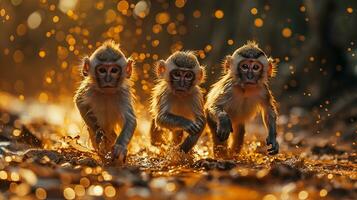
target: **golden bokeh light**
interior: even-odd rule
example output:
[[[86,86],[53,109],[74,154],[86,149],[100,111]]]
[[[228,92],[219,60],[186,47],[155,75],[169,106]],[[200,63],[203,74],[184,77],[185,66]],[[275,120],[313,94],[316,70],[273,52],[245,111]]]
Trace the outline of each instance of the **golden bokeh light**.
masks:
[[[22,0],[11,0],[11,2],[14,6],[18,6],[24,1]]]
[[[301,5],[299,9],[300,11],[301,12],[305,12],[306,10],[306,8],[303,4],[302,7]]]
[[[22,51],[20,50],[16,50],[13,55],[13,59],[15,63],[19,63],[23,62],[24,58],[24,55]]]
[[[264,200],[278,200],[278,199],[275,195],[271,194],[268,194],[264,196],[263,199]]]
[[[308,198],[309,195],[308,192],[303,190],[304,191],[300,191],[298,194],[298,198],[301,200],[304,200]]]
[[[17,137],[21,135],[21,130],[18,129],[14,129],[12,134],[16,137]]]
[[[63,12],[63,13],[67,13],[70,10],[74,10],[74,9],[76,6],[78,2],[78,0],[59,0],[58,6],[59,10]]]
[[[256,8],[252,8],[250,11],[252,15],[257,15],[258,13],[258,9]]]
[[[149,13],[150,9],[149,4],[145,1],[142,0],[140,1],[139,2],[135,4],[134,10],[133,10],[135,15],[141,18],[145,18]]]
[[[0,11],[0,16],[3,17],[6,15],[6,11],[3,7]]]
[[[2,170],[0,172],[0,179],[6,180],[8,177],[8,175],[6,171]]]
[[[325,189],[321,189],[319,193],[320,197],[326,197],[328,193],[329,192]]]
[[[35,192],[36,198],[42,200],[47,198],[47,193],[45,189],[41,188],[37,188]]]
[[[156,22],[159,24],[165,24],[169,22],[170,21],[170,17],[169,13],[165,12],[161,12],[157,14],[155,18]]]
[[[348,7],[346,10],[348,14],[349,12],[349,14],[353,13],[353,8],[352,7]]]
[[[106,196],[110,198],[115,196],[116,195],[116,191],[114,187],[112,186],[106,186],[104,190],[105,197]]]
[[[120,0],[117,5],[117,10],[123,14],[126,14],[128,9],[129,9],[129,3],[125,0]]]
[[[38,55],[42,58],[44,58],[46,56],[46,52],[44,50],[40,50],[42,51],[39,51]]]
[[[39,27],[42,21],[42,18],[39,12],[35,11],[37,12],[32,12],[34,13],[30,14],[27,20],[27,24],[30,29],[35,29]]]
[[[75,199],[75,192],[72,188],[68,187],[64,189],[63,194],[64,198],[70,200]]]
[[[212,50],[212,45],[208,45],[210,44],[206,45],[204,49],[206,53],[207,52],[208,52]]]
[[[39,102],[42,103],[47,103],[49,98],[48,94],[44,92],[41,92],[38,97]]]
[[[10,178],[12,181],[16,181],[15,182],[20,180],[20,177],[18,173],[16,172],[11,172],[10,174]]]
[[[54,23],[58,23],[60,19],[58,16],[54,16],[52,19],[52,20]]]
[[[17,27],[16,31],[17,35],[22,36],[26,34],[27,30],[27,28],[25,24],[19,24]]]
[[[254,24],[256,27],[260,27],[259,28],[263,26],[264,22],[261,18],[257,18],[254,20]]]
[[[201,12],[199,10],[195,10],[193,13],[193,17],[196,18],[200,18],[201,16]]]
[[[84,186],[85,187],[89,187],[90,185],[90,180],[86,177],[84,177],[80,179],[80,185]]]
[[[217,19],[222,19],[224,16],[224,12],[221,10],[216,10],[214,14]]]
[[[183,8],[185,6],[186,0],[175,0],[175,3],[176,7],[181,8]]]
[[[289,28],[284,28],[282,31],[282,33],[283,37],[287,38],[291,37],[292,33],[291,29]]]
[[[83,197],[81,196],[85,196],[85,193],[86,191],[83,185],[76,185],[74,188],[74,189],[76,196]]]

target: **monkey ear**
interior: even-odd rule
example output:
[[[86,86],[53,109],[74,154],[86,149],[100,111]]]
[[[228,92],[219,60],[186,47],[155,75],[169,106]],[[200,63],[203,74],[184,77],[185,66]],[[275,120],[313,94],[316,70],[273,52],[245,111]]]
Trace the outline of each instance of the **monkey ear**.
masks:
[[[166,71],[166,64],[164,60],[159,60],[156,65],[157,65],[156,68],[156,73],[158,77],[162,77],[163,75]]]
[[[232,60],[232,56],[229,55],[228,57],[227,55],[223,63],[224,70],[227,71],[230,69],[231,64]]]
[[[89,75],[90,61],[88,57],[85,57],[84,60],[82,70],[82,75],[85,77]]]
[[[201,83],[203,83],[205,81],[206,75],[206,71],[204,66],[200,66],[198,77],[198,81]]]
[[[268,77],[275,77],[277,70],[277,66],[273,59],[272,58],[268,58],[268,69],[267,71]]]
[[[130,78],[132,73],[132,69],[134,64],[134,60],[133,60],[129,58],[127,62],[126,70],[125,68],[127,78]]]

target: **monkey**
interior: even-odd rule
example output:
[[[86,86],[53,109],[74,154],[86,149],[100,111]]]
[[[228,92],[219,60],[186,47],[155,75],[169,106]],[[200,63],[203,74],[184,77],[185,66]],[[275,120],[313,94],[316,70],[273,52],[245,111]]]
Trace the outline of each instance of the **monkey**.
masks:
[[[89,56],[84,57],[81,72],[84,78],[76,92],[74,97],[74,101],[88,129],[91,142],[94,148],[102,158],[110,156],[112,161],[116,160],[120,163],[125,163],[126,159],[128,145],[136,128],[137,122],[133,107],[135,97],[132,91],[132,83],[131,78],[134,62],[132,59],[125,57],[118,44],[111,40],[106,41]],[[122,129],[118,137],[114,130],[117,125]]]
[[[242,147],[245,133],[245,123],[255,116],[259,111],[262,115],[263,122],[268,131],[268,136],[266,140],[267,145],[272,147],[267,151],[271,155],[276,155],[279,151],[279,145],[276,139],[277,133],[276,134],[277,105],[269,86],[269,80],[276,75],[276,65],[272,58],[268,57],[263,50],[259,48],[257,43],[249,40],[246,44],[236,50],[233,54],[226,57],[223,64],[224,71],[221,77],[211,88],[206,97],[205,110],[208,126],[211,131],[214,146],[213,150],[216,157],[227,156],[228,147],[227,142],[231,132],[233,133],[233,143],[230,149],[233,153],[239,153]]]
[[[155,68],[157,82],[152,91],[151,96],[151,100],[150,111],[153,117],[152,126],[150,133],[151,137],[151,143],[157,146],[163,142],[162,137],[163,132],[162,129],[167,129],[173,132],[173,143],[180,146],[179,147],[182,152],[187,153],[192,149],[197,142],[205,127],[206,121],[204,113],[204,101],[202,89],[198,86],[204,81],[205,75],[205,67],[200,65],[196,55],[190,51],[177,51],[171,55],[165,60],[158,61]],[[188,135],[182,143],[184,132],[188,133]]]

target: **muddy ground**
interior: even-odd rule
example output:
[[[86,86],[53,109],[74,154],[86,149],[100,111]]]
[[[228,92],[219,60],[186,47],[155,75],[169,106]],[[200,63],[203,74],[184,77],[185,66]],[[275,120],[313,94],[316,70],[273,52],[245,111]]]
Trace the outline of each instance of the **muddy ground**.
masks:
[[[281,145],[281,152],[275,156],[268,156],[264,142],[264,134],[249,134],[242,152],[227,159],[214,159],[211,155],[209,137],[207,132],[203,135],[197,147],[188,155],[182,155],[176,152],[174,147],[168,144],[160,149],[155,147],[148,147],[146,139],[142,139],[137,131],[131,143],[145,143],[130,148],[126,166],[103,166],[95,153],[78,142],[81,136],[71,137],[59,133],[60,126],[48,123],[45,119],[37,119],[23,124],[18,115],[5,110],[1,110],[0,149],[0,199],[128,199],[263,199],[267,200],[280,199],[357,199],[357,160],[355,138],[342,140],[340,133],[314,133],[302,125],[288,130],[281,124],[279,140]]]

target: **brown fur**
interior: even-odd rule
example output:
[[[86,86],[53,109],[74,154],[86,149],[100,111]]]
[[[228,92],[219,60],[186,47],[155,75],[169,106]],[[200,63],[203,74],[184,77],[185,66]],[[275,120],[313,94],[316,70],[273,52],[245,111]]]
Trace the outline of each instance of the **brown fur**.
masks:
[[[268,85],[269,77],[273,76],[269,72],[269,68],[273,67],[272,60],[271,58],[267,58],[264,52],[259,48],[255,42],[248,42],[248,43],[234,52],[232,56],[228,56],[223,64],[225,71],[219,81],[212,85],[211,89],[208,93],[205,108],[208,117],[216,123],[219,121],[218,116],[222,113],[227,114],[232,123],[233,131],[235,133],[237,132],[238,126],[244,124],[255,116],[258,112],[271,114],[275,117],[277,114],[276,103]],[[262,78],[259,80],[257,85],[242,85],[239,78],[236,75],[237,65],[246,57],[251,55],[259,57],[256,59],[264,65]],[[215,146],[220,145],[228,145],[224,142],[215,141]],[[242,144],[242,141],[237,141],[237,137],[235,137],[233,142]],[[267,116],[262,118],[267,122]],[[216,130],[212,130],[213,134]],[[238,136],[242,140],[242,136]]]
[[[75,102],[88,127],[91,141],[94,148],[98,151],[95,132],[92,127],[99,126],[105,133],[105,145],[102,146],[106,149],[102,149],[103,153],[108,153],[112,148],[116,141],[118,133],[114,132],[117,125],[121,130],[121,132],[126,131],[122,129],[128,121],[135,122],[136,124],[136,117],[133,110],[133,102],[135,98],[132,91],[132,82],[125,70],[121,78],[122,79],[120,83],[117,87],[110,90],[104,90],[98,87],[94,71],[97,65],[102,62],[114,62],[123,67],[127,66],[128,61],[122,53],[118,45],[111,41],[105,43],[94,52],[91,56],[87,58],[89,62],[89,73],[84,78],[74,97]],[[87,120],[85,120],[89,117],[95,118],[95,124],[93,124]],[[132,133],[127,133],[130,141]]]
[[[205,74],[204,67],[200,66],[196,57],[192,52],[176,52],[165,61],[161,60],[156,67],[157,77],[156,83],[152,91],[151,99],[150,112],[153,116],[154,122],[153,126],[160,127],[159,117],[160,116],[168,113],[185,118],[199,124],[203,127],[205,123],[203,107],[204,106],[202,89],[198,85],[203,81]],[[174,93],[170,87],[169,72],[176,68],[185,68],[193,71],[196,76],[192,88],[183,95],[178,95]],[[151,132],[152,143],[155,144],[158,137],[158,131]],[[172,126],[168,127],[161,127],[162,128],[168,128],[174,131],[178,131],[182,131],[183,127]],[[183,135],[177,132],[176,132],[175,139],[177,134],[179,139]],[[157,128],[152,128],[152,130],[157,130]],[[176,66],[177,63],[181,66]]]

